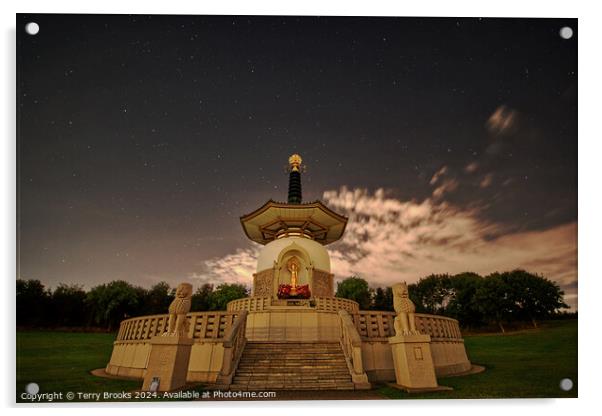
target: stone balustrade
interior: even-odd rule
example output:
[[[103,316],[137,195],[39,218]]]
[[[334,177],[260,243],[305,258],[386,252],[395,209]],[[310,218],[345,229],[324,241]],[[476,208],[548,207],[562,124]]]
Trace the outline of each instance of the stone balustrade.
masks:
[[[187,314],[188,326],[188,337],[195,339],[222,339],[232,325],[237,315],[237,312],[214,311],[216,312],[195,312]],[[145,342],[154,336],[162,334],[167,330],[168,320],[168,314],[152,315],[127,319],[121,322],[119,330],[116,338],[116,342]]]
[[[367,375],[364,369],[362,355],[362,341],[350,315],[346,310],[342,309],[338,311],[340,327],[340,344],[342,349],[356,389],[367,389],[371,387]]]
[[[416,314],[416,327],[419,332],[430,335],[433,341],[457,341],[462,339],[459,323],[456,319],[442,316],[426,314]]]
[[[383,311],[361,311],[352,314],[353,320],[360,335],[364,339],[374,340],[377,339],[385,339],[395,335],[394,325],[395,313]],[[433,341],[455,341],[462,340],[459,324],[455,319],[442,316],[426,314],[415,314],[416,320],[416,328],[420,333],[430,335]]]
[[[242,310],[236,318],[233,324],[224,339],[223,345],[224,349],[223,358],[223,363],[217,381],[220,385],[227,386],[231,384],[234,375],[243,351],[247,341],[245,336],[248,311]]]
[[[340,310],[344,310],[352,314],[359,312],[359,304],[352,300],[342,298],[332,297],[315,297],[314,300],[316,309],[320,311],[333,312],[337,312]]]
[[[271,297],[250,297],[238,299],[231,301],[227,304],[227,311],[233,312],[237,311],[246,310],[250,312],[254,312],[261,311],[268,309],[271,305]]]
[[[340,310],[345,310],[351,314],[359,312],[359,304],[356,302],[348,299],[332,297],[315,297],[305,302],[311,307],[319,311],[331,312],[336,313]],[[285,302],[283,301],[272,301],[272,297],[248,297],[245,298],[234,300],[227,304],[227,311],[232,312],[243,310],[246,310],[250,312],[258,312],[266,310],[273,306],[278,305],[278,302]]]

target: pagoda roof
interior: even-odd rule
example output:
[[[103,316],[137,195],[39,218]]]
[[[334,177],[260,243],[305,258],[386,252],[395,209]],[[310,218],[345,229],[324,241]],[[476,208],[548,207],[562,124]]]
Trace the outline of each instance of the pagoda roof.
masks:
[[[239,218],[248,238],[260,244],[266,244],[274,240],[280,235],[290,230],[295,230],[324,245],[329,244],[341,238],[344,232],[348,218],[333,211],[320,201],[296,204],[284,203],[270,200],[256,210]]]

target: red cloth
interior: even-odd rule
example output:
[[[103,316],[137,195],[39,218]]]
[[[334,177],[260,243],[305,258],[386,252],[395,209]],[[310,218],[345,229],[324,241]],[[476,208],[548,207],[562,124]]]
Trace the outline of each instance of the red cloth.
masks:
[[[287,284],[280,284],[278,290],[278,299],[306,299],[310,298],[311,294],[308,284],[302,285],[296,287],[296,294],[294,295],[291,294],[291,285]]]

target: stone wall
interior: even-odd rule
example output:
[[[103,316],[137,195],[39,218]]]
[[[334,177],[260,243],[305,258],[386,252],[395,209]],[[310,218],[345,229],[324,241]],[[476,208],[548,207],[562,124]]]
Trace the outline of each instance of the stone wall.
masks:
[[[339,341],[340,336],[340,327],[337,312],[318,311],[310,307],[299,307],[273,306],[269,310],[250,312],[247,318],[246,336],[249,341],[314,342],[312,341],[333,342]]]
[[[105,369],[108,374],[130,378],[143,379],[145,375],[151,349],[150,341],[115,341],[113,351],[109,362]],[[187,382],[208,382],[212,383],[216,381],[221,369],[223,362],[224,346],[221,340],[196,341],[192,346],[188,370]]]
[[[322,270],[314,269],[312,275],[312,286],[311,290],[314,297],[330,297],[334,296],[333,283],[333,274]]]
[[[274,296],[274,269],[268,269],[257,273],[253,274],[253,297],[270,297]]]

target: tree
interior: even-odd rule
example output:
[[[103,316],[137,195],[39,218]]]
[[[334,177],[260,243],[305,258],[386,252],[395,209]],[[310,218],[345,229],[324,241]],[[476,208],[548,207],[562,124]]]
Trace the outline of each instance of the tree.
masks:
[[[61,283],[54,290],[51,297],[51,309],[50,313],[52,317],[52,324],[60,326],[84,326],[86,323],[85,317],[86,309],[86,293],[80,285],[69,285]]]
[[[209,311],[211,307],[211,298],[214,288],[212,284],[206,283],[199,287],[196,291],[192,296],[191,303],[191,311]]]
[[[483,323],[483,315],[475,299],[475,294],[483,279],[480,275],[470,272],[464,272],[450,277],[450,284],[452,295],[446,308],[446,315],[456,319],[465,327],[480,327]]]
[[[92,323],[107,327],[109,331],[114,330],[119,324],[124,319],[141,314],[142,304],[145,294],[145,289],[134,286],[124,281],[113,281],[109,283],[97,286],[91,289],[87,296],[86,301],[87,306],[90,310]]]
[[[166,313],[172,300],[175,298],[175,293],[174,289],[171,289],[168,283],[163,281],[152,286],[150,290],[147,291],[143,304],[145,314],[159,314]]]
[[[379,287],[375,290],[372,302],[371,309],[383,311],[393,311],[393,295],[392,288],[388,287],[384,288]]]
[[[17,325],[28,325],[36,326],[48,324],[48,309],[50,305],[50,293],[40,281],[33,279],[27,280],[21,279],[17,279],[16,284],[16,317]]]
[[[564,293],[557,284],[543,277],[532,274],[523,270],[518,269],[510,272],[506,272],[501,275],[509,289],[509,296],[514,305],[514,313],[516,319],[525,320],[529,320],[536,329],[537,326],[536,319],[546,318],[557,312],[560,309],[569,307],[563,300]]]
[[[248,291],[247,287],[241,284],[229,284],[225,283],[219,285],[211,295],[210,300],[210,304],[211,310],[225,310],[228,302],[238,299],[248,297]]]
[[[361,309],[366,310],[370,308],[371,300],[371,292],[369,287],[367,281],[357,276],[352,276],[337,283],[336,297],[349,299],[358,302]]]
[[[453,294],[450,278],[447,274],[440,275],[432,274],[432,275],[422,278],[415,284],[409,285],[408,289],[410,298],[416,305],[417,311],[433,314],[445,314],[445,310]]]
[[[510,296],[511,289],[500,273],[495,273],[484,278],[475,293],[475,299],[479,309],[483,314],[484,319],[495,322],[499,327],[503,334],[505,330],[503,325],[503,321],[511,317],[514,309],[514,304]]]

